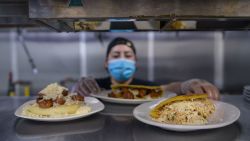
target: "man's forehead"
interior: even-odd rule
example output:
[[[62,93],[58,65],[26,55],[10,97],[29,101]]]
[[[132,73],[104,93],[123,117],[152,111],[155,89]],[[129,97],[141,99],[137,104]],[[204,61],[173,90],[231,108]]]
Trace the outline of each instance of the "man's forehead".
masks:
[[[127,52],[133,52],[133,50],[129,47],[125,45],[115,45],[117,46],[113,47],[111,51],[114,52],[126,51]]]

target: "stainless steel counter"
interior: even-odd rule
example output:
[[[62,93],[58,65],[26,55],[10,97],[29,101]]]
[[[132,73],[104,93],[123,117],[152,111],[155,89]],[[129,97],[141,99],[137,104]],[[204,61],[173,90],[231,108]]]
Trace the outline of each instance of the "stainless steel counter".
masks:
[[[230,103],[238,107],[241,111],[241,115],[238,121],[228,126],[217,129],[186,132],[174,132],[165,130],[142,123],[133,118],[132,111],[135,106],[131,105],[127,105],[104,103],[106,107],[105,110],[100,113],[93,115],[89,117],[76,120],[64,122],[56,122],[52,123],[48,122],[42,122],[27,120],[15,117],[14,112],[18,106],[22,104],[26,101],[33,98],[19,97],[0,97],[0,141],[34,141],[32,140],[40,141],[75,141],[79,140],[84,141],[110,141],[114,140],[125,141],[160,141],[164,140],[173,141],[211,141],[215,140],[226,141],[250,141],[250,102],[245,101],[242,96],[236,95],[223,95],[221,100]]]

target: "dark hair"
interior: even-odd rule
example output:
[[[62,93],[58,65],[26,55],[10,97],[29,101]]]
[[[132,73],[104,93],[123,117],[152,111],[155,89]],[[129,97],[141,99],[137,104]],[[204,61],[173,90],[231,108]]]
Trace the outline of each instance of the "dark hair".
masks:
[[[136,50],[133,43],[129,40],[125,38],[119,37],[118,37],[114,39],[109,43],[106,53],[106,58],[107,58],[112,48],[117,45],[122,45],[120,44],[125,45],[129,47],[133,50],[134,54],[136,54]]]

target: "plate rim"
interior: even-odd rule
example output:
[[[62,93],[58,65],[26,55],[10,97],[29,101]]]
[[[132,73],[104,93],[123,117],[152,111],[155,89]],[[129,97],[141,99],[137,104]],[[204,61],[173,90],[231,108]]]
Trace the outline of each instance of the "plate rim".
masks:
[[[36,101],[34,100],[29,100],[24,103],[17,108],[14,113],[15,116],[21,118],[32,120],[39,121],[55,122],[68,121],[73,120],[85,117],[92,115],[101,111],[104,110],[105,106],[101,101],[96,98],[92,97],[85,97],[85,100],[87,104],[90,100],[94,100],[97,102],[92,104],[98,104],[99,106],[99,108],[95,109],[96,110],[90,112],[86,114],[73,115],[64,117],[48,118],[39,118],[26,116],[21,114],[20,112],[22,111],[23,107],[30,103],[34,103]]]
[[[239,108],[232,104],[220,101],[218,101],[212,100],[218,104],[219,103],[229,106],[231,106],[236,111],[236,115],[234,119],[230,121],[215,124],[205,125],[186,125],[168,124],[162,123],[151,120],[151,119],[149,120],[141,117],[139,114],[142,113],[145,115],[146,114],[138,110],[138,109],[146,105],[148,105],[149,106],[145,108],[149,108],[157,104],[155,101],[151,102],[149,102],[139,105],[138,106],[134,108],[133,112],[133,116],[138,120],[144,123],[149,125],[154,126],[165,129],[166,130],[178,131],[182,132],[198,130],[211,129],[219,128],[222,127],[227,126],[233,123],[239,119],[241,113]],[[145,113],[148,114],[150,113]]]
[[[152,102],[153,101],[167,98],[168,95],[175,95],[177,94],[170,92],[172,93],[168,92],[170,93],[163,93],[163,96],[155,99],[130,99],[114,98],[106,96],[102,96],[108,92],[110,91],[102,91],[100,95],[96,94],[92,94],[91,92],[90,96],[101,99],[101,100],[112,103],[125,104],[140,104],[148,102]]]

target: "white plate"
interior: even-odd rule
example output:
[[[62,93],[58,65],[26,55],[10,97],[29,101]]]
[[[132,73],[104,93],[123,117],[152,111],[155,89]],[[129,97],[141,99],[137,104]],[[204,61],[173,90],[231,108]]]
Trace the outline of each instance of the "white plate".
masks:
[[[240,110],[236,107],[230,104],[218,101],[214,101],[215,106],[216,110],[215,113],[211,119],[208,124],[204,125],[184,125],[168,124],[157,122],[152,120],[150,117],[149,113],[153,107],[154,107],[161,101],[152,101],[154,102],[150,102],[142,104],[136,107],[133,112],[134,117],[140,121],[150,125],[156,126],[167,130],[179,131],[186,132],[184,131],[189,131],[205,129],[210,129],[223,127],[231,124],[237,120],[239,118],[240,114]]]
[[[128,99],[116,98],[108,97],[108,93],[112,92],[110,91],[102,91],[101,93],[95,94],[91,94],[91,96],[98,98],[104,101],[109,102],[123,104],[139,104],[152,101],[157,100],[164,98],[165,100],[165,98],[169,98],[177,95],[174,93],[164,93],[162,97],[154,99]]]
[[[85,97],[85,103],[89,106],[91,107],[91,112],[90,112],[86,114],[73,115],[64,117],[48,118],[49,117],[41,118],[26,116],[21,114],[24,107],[29,104],[35,103],[35,100],[32,100],[27,102],[22,105],[15,111],[15,115],[18,117],[19,117],[32,120],[41,121],[48,121],[52,122],[61,121],[67,121],[82,118],[88,116],[89,116],[98,112],[102,111],[104,109],[104,105],[97,99],[92,97]]]

